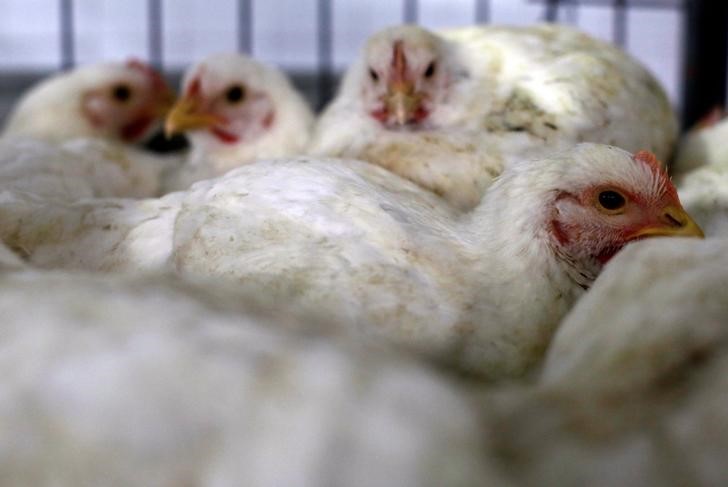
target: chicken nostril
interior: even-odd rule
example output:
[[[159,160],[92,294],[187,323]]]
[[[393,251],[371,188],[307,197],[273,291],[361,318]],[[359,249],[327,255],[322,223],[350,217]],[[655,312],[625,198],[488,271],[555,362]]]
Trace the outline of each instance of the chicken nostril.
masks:
[[[671,214],[669,213],[665,213],[665,218],[669,224],[675,227],[682,227],[686,225],[686,222],[680,220],[676,218]]]

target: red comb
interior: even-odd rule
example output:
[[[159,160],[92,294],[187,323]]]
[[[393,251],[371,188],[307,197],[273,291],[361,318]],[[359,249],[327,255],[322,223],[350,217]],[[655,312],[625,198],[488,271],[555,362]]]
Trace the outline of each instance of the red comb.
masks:
[[[725,115],[722,106],[716,106],[713,108],[695,124],[694,128],[701,129],[710,127],[722,120]]]
[[[672,195],[675,198],[677,198],[677,193],[676,189],[670,180],[670,178],[665,168],[661,164],[657,157],[651,151],[642,150],[635,153],[633,157],[635,161],[638,161],[647,165],[653,173],[662,179],[666,182],[664,187],[668,194]]]
[[[158,72],[145,62],[135,58],[131,58],[126,63],[126,67],[140,71],[150,79],[155,89],[159,91],[166,91],[168,88],[166,82]]]
[[[646,164],[656,171],[661,171],[663,170],[662,166],[660,162],[654,154],[650,151],[642,150],[634,154],[634,160],[642,162]]]
[[[406,76],[406,58],[404,52],[403,43],[400,39],[394,43],[392,62],[391,63],[393,70],[393,77],[392,81],[404,81]]]

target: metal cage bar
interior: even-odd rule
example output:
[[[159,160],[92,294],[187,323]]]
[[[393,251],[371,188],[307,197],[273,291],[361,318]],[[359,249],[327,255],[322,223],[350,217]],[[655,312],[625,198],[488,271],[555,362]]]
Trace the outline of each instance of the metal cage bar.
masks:
[[[330,98],[333,90],[333,58],[332,45],[333,29],[332,25],[333,9],[332,0],[318,0],[317,7],[317,31],[318,35],[317,40],[318,64],[318,95],[317,106],[320,110]]]
[[[60,0],[59,7],[59,22],[60,44],[60,63],[61,69],[71,69],[75,64],[75,40],[74,17],[73,0]]]
[[[418,22],[419,12],[419,4],[418,0],[403,0],[403,7],[402,18],[404,23],[414,24]]]
[[[147,6],[148,10],[148,54],[150,63],[157,69],[163,69],[163,11],[162,0],[148,0]]]
[[[245,53],[251,55],[253,52],[253,0],[238,0],[237,5],[237,32],[238,48],[239,52]]]
[[[474,17],[476,23],[489,23],[491,14],[490,5],[490,0],[475,0],[475,4]]]
[[[706,115],[709,111],[717,106],[725,107],[728,57],[728,2],[721,0],[693,0],[687,2],[684,18],[684,30],[682,122],[684,128],[688,128]]]

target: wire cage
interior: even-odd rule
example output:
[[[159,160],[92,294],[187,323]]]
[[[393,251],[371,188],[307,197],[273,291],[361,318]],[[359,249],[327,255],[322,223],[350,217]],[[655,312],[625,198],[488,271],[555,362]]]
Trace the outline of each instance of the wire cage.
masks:
[[[402,22],[419,23],[428,27],[478,23],[529,23],[540,21],[570,23],[629,50],[656,73],[681,111],[683,126],[688,127],[712,108],[726,102],[726,62],[728,58],[728,2],[712,0],[414,0],[387,1],[281,0],[221,0],[214,2],[198,0],[3,0],[6,27],[0,35],[0,48],[5,52],[0,61],[0,121],[23,88],[56,69],[68,69],[79,63],[97,61],[103,55],[115,57],[132,55],[146,59],[176,82],[184,66],[202,57],[206,46],[215,51],[237,50],[283,66],[314,106],[320,109],[333,95],[338,77],[368,34],[381,27]],[[88,54],[90,47],[102,45],[110,34],[117,44]],[[202,30],[209,38],[203,43],[194,30]],[[50,12],[42,23],[37,20],[39,11]]]

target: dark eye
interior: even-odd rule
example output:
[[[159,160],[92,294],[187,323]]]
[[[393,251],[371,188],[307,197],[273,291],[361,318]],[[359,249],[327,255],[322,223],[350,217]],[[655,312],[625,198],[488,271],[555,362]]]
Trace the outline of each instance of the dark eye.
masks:
[[[426,78],[430,78],[434,75],[436,68],[435,62],[433,61],[428,65],[426,70],[425,71],[424,75]]]
[[[131,99],[132,95],[132,90],[128,85],[124,84],[120,84],[114,86],[111,93],[113,98],[117,101],[122,103],[127,101]]]
[[[598,198],[599,204],[605,209],[613,211],[621,209],[626,203],[624,196],[617,192],[612,190],[607,190],[599,193]]]
[[[236,85],[231,87],[226,91],[225,96],[226,100],[231,103],[237,103],[242,101],[245,97],[245,89],[240,85]]]
[[[379,76],[375,70],[371,68],[369,68],[369,74],[372,80],[376,82],[377,81],[379,80]]]

